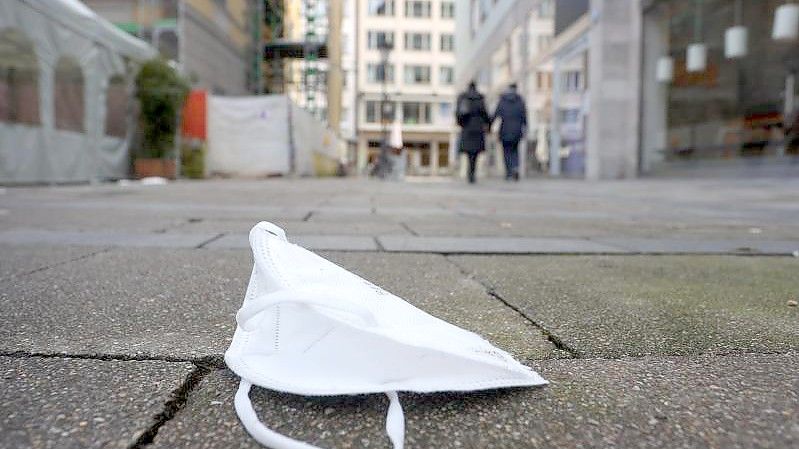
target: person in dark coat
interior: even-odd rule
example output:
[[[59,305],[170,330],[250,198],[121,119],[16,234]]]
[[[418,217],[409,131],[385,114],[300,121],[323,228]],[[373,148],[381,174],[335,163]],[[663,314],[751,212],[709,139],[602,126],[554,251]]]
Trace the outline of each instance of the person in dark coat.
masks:
[[[485,104],[483,95],[477,91],[475,83],[471,82],[467,90],[458,96],[456,106],[456,120],[461,129],[460,146],[459,151],[466,154],[469,162],[468,171],[468,177],[469,183],[475,183],[475,171],[477,158],[480,152],[484,151],[485,147],[485,135],[487,130],[490,125],[490,119]]]
[[[499,138],[503,146],[507,180],[513,179],[518,181],[519,177],[518,166],[518,149],[519,143],[526,131],[527,121],[526,107],[523,99],[517,92],[517,85],[514,83],[502,94],[494,114],[492,118],[492,122],[498,118],[502,120],[499,131]]]

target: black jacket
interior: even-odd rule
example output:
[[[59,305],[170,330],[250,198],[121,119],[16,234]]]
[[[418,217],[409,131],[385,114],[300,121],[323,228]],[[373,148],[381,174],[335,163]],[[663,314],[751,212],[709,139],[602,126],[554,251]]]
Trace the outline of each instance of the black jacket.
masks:
[[[485,133],[487,128],[490,124],[490,118],[487,112],[483,96],[475,89],[469,89],[458,96],[456,107],[456,118],[458,125],[462,128],[459,151],[472,154],[479,153],[485,149]]]
[[[515,92],[511,91],[507,91],[501,95],[500,99],[493,117],[492,122],[498,118],[502,121],[499,132],[499,139],[506,142],[511,141],[519,141],[522,137],[524,129],[527,125],[526,112],[526,108],[523,98]]]

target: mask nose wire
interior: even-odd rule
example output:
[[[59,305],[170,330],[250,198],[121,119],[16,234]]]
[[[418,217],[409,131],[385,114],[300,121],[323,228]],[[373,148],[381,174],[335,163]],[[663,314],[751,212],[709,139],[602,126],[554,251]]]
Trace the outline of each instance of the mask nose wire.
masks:
[[[249,381],[242,379],[234,399],[234,405],[238,416],[244,427],[257,442],[272,449],[322,449],[316,446],[282,435],[270,429],[260,422],[249,398],[249,393],[252,385]],[[404,445],[405,422],[404,415],[397,393],[394,391],[385,393],[389,399],[389,404],[386,421],[386,430],[391,441],[394,449],[403,449]]]

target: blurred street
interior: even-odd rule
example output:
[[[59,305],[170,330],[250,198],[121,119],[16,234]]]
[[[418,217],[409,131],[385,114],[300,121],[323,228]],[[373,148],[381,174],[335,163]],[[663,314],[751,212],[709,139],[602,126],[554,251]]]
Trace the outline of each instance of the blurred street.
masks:
[[[257,221],[270,220],[284,228],[289,238],[401,296],[431,314],[483,335],[552,382],[549,386],[465,394],[401,395],[407,415],[407,448],[568,447],[795,447],[799,442],[799,276],[799,178],[684,180],[643,179],[600,183],[548,180],[508,183],[493,179],[471,186],[446,178],[413,178],[402,184],[362,179],[305,179],[180,181],[158,186],[136,183],[3,189],[0,195],[0,370],[3,374],[0,429],[0,447],[117,447],[196,448],[259,447],[240,425],[231,402],[239,379],[225,367],[221,356],[229,344],[252,266],[246,233]],[[384,427],[385,400],[381,395],[323,398],[297,397],[256,388],[252,396],[261,419],[280,432],[323,447],[388,447]]]

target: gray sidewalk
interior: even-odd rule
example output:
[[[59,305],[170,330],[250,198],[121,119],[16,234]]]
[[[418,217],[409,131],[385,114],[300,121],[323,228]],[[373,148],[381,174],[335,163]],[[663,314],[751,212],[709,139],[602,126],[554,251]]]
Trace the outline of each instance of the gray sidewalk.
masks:
[[[519,184],[391,183],[346,179],[307,180],[177,182],[166,186],[78,186],[0,190],[0,414],[0,447],[258,447],[240,427],[231,403],[238,379],[222,363],[251,269],[246,233],[255,222],[268,219],[285,228],[291,239],[390,290],[433,315],[479,333],[553,382],[545,388],[434,395],[401,394],[407,417],[407,448],[562,447],[796,447],[799,439],[799,307],[788,305],[799,298],[799,207],[799,180],[662,180],[595,183],[533,180]],[[383,430],[386,401],[377,395],[342,398],[305,398],[256,389],[252,398],[261,418],[279,431],[325,447],[390,447]]]

